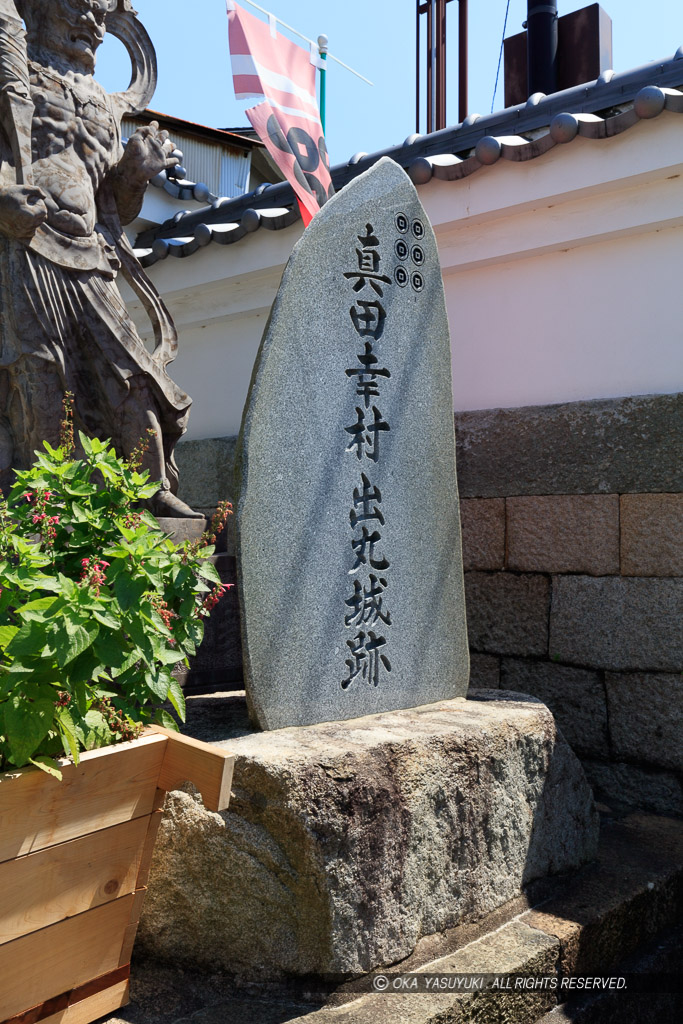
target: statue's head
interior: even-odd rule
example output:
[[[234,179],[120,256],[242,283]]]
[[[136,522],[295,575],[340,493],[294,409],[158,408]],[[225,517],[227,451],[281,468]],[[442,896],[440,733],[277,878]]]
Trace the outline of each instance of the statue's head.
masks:
[[[94,70],[97,50],[105,37],[107,16],[119,7],[119,0],[17,0],[16,6],[26,25],[30,50],[47,50],[60,55],[68,65],[78,72],[91,74]]]

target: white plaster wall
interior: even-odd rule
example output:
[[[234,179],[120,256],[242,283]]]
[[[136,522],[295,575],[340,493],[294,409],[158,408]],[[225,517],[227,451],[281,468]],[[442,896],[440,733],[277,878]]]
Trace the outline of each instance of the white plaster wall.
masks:
[[[500,162],[459,182],[432,181],[419,191],[436,231],[442,262],[452,336],[455,409],[462,410],[508,407],[683,390],[683,322],[679,281],[683,240],[683,116],[666,112],[655,120],[640,123],[621,136],[603,141],[578,139],[530,162]],[[212,245],[184,260],[169,258],[149,271],[176,320],[180,335],[180,354],[170,373],[195,398],[188,439],[237,433],[254,358],[284,264],[302,229],[295,226],[278,232],[262,230],[231,246]],[[133,301],[133,313],[145,331],[144,316]]]
[[[580,138],[530,162],[501,162],[455,184],[434,180],[419,192],[435,228],[441,256],[452,336],[454,403],[457,410],[511,407],[683,390],[683,321],[680,315],[678,271],[683,255],[683,128],[681,116],[667,112],[654,121],[642,122],[615,139],[593,141]]]
[[[286,261],[302,229],[294,226],[277,232],[261,231],[232,246],[212,245],[185,259],[170,258],[152,267],[150,275],[173,316],[179,335],[178,357],[168,368],[171,376],[194,400],[186,440],[238,434],[255,358]],[[122,294],[143,338],[151,347],[152,331],[144,309],[124,283]]]
[[[680,264],[683,253],[683,228],[677,227],[446,275],[446,294],[452,337],[454,405],[457,410],[524,406],[641,394],[667,393],[683,390],[683,319],[681,315]]]
[[[179,356],[170,369],[171,375],[194,400],[188,432],[185,439],[195,439],[238,434],[252,370],[267,318],[267,309],[259,312],[202,327],[194,327],[183,331]]]

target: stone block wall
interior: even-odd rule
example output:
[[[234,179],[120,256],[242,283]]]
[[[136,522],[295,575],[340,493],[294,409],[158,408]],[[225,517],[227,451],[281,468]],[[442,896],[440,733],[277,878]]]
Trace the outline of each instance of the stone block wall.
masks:
[[[472,686],[515,690],[536,695],[551,708],[564,735],[580,757],[598,796],[610,804],[683,816],[683,394],[456,413],[456,425]],[[178,446],[182,498],[208,513],[223,498],[235,499],[232,480],[235,438],[216,438]],[[235,682],[241,669],[234,623],[211,639],[194,672],[198,679]]]
[[[517,690],[538,696],[551,708],[564,735],[581,758],[598,795],[608,803],[683,815],[683,486],[683,395],[670,395],[458,414],[456,418],[460,457],[459,472],[472,685]]]

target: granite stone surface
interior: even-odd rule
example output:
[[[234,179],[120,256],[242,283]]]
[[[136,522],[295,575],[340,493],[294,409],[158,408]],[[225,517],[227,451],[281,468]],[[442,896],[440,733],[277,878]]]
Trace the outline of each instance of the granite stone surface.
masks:
[[[214,508],[223,500],[235,501],[233,474],[237,438],[233,436],[187,441],[178,444],[175,454],[180,473],[179,496],[202,507]]]
[[[522,916],[521,920],[531,927],[560,938],[561,952],[558,966],[563,976],[609,972],[659,933],[680,923],[680,915],[683,908],[683,889],[681,885],[681,867],[683,863],[683,833],[679,821],[635,814],[607,822],[602,830],[597,862],[590,865],[567,891],[557,894]]]
[[[553,578],[552,603],[550,622],[550,655],[563,662],[619,671],[623,669],[662,671],[679,671],[683,663],[683,587],[678,579],[623,578],[575,576],[557,576]]]
[[[470,689],[487,689],[500,688],[500,657],[493,655],[482,654],[477,652],[470,652]]]
[[[621,495],[621,544],[622,574],[630,576],[683,576],[683,493],[672,494]]]
[[[678,394],[576,402],[556,405],[456,412],[459,490],[462,499],[495,498],[517,495],[666,492],[683,490],[681,439],[683,432],[683,397]],[[180,496],[203,510],[213,508],[221,498],[233,496],[232,462],[236,438],[226,437],[179,443],[175,453],[181,471]]]
[[[429,990],[425,983],[416,991],[390,990],[386,993],[374,992],[346,1005],[325,1007],[291,1020],[288,1024],[495,1024],[535,1024],[541,1014],[556,1003],[557,997],[552,990],[489,992],[459,991],[452,986],[439,990],[435,984]],[[526,975],[554,975],[560,943],[555,937],[539,931],[520,921],[511,921],[498,930],[486,935],[479,941],[436,960],[424,968],[424,972],[442,978],[493,973],[504,973]],[[401,970],[397,964],[387,975],[392,986],[396,977],[400,980]],[[203,1024],[222,1024],[218,1019],[209,1017]]]
[[[505,501],[502,497],[490,499],[465,499],[460,502],[462,531],[464,570],[494,570],[503,569],[505,562]]]
[[[472,649],[484,653],[519,655],[546,655],[548,646],[548,612],[550,600],[550,580],[544,576],[528,574],[522,575],[502,573],[469,572],[465,575],[469,637]]]
[[[238,492],[237,547],[246,690],[254,719],[265,729],[343,719],[465,695],[469,680],[455,458],[449,334],[436,241],[412,182],[394,162],[385,158],[331,199],[313,221],[291,254],[257,358],[237,449]]]
[[[225,979],[226,991],[222,999],[207,998],[205,1008],[181,1017],[159,1013],[161,994],[187,1002],[186,989],[200,988],[201,975],[195,971],[187,972],[181,979],[170,977],[163,967],[148,961],[144,965],[144,974],[134,965],[131,989],[132,1004],[101,1024],[495,1024],[536,1024],[539,1014],[556,1000],[555,993],[547,991],[473,992],[469,989],[459,992],[452,987],[440,992],[433,983],[434,976],[462,975],[494,973],[554,975],[560,945],[557,937],[539,931],[518,920],[507,920],[502,926],[483,933],[479,940],[431,960],[426,966],[394,965],[387,973],[394,990],[384,992],[374,989],[372,975],[339,987],[319,1009],[312,997],[317,988],[308,985],[304,1006],[270,993],[268,986],[252,987],[248,995],[239,990],[230,992],[230,981]],[[419,991],[401,992],[398,987],[404,972],[422,974]],[[207,976],[207,986],[212,989],[221,976]],[[156,983],[156,974],[166,974],[164,989]]]
[[[522,495],[663,492],[683,490],[683,393],[665,395],[650,395],[508,409],[495,409],[456,413],[460,494],[462,498]]]
[[[175,454],[180,476],[178,496],[189,505],[210,517],[220,502],[230,500],[236,507],[237,499],[234,481],[234,461],[237,437],[218,437],[178,443]],[[226,528],[226,550],[232,555],[235,550],[235,525],[234,516],[230,516]]]
[[[619,573],[620,564],[619,545],[619,496],[615,495],[562,495],[509,497],[506,502],[507,520],[507,567],[513,570],[560,573],[576,572],[600,576]]]
[[[609,762],[583,759],[582,763],[588,779],[595,792],[596,798],[619,811],[626,810],[636,810],[659,815],[667,815],[683,818],[683,776],[679,773],[642,767],[622,762]]]
[[[455,973],[550,974],[561,978],[576,972],[592,975],[660,974],[671,980],[680,974],[683,927],[680,923],[683,906],[683,830],[677,820],[653,815],[604,816],[596,858],[580,870],[535,884],[526,893],[478,920],[420,940],[413,955],[381,972],[390,978],[391,988],[382,994],[373,984],[373,973],[357,978],[287,978],[283,985],[258,983],[248,989],[214,966],[207,971],[190,967],[177,958],[167,965],[135,952],[131,980],[131,1004],[106,1019],[106,1024],[227,1024],[340,1024],[359,1024],[540,1024],[533,991],[497,993],[489,1003],[482,992],[464,995],[449,987],[447,1004],[433,984],[433,978]],[[680,1000],[671,992],[668,1006],[657,1003],[652,992],[642,994],[647,1005],[635,1004],[638,996],[620,991],[622,1013],[590,1015],[591,1024],[678,1024]],[[563,1005],[570,1012],[557,1018],[557,1024],[585,1024],[572,999]],[[412,987],[404,997],[393,990],[396,984],[416,976],[424,983],[417,992]],[[542,1017],[544,1024],[554,1024],[555,1017]]]
[[[501,689],[528,693],[543,701],[554,714],[558,726],[574,751],[581,755],[609,756],[609,746],[605,689],[600,674],[595,671],[559,665],[550,662],[511,658],[503,658],[501,673]]]
[[[479,918],[519,896],[524,885],[583,864],[595,855],[598,818],[579,762],[557,730],[553,717],[542,703],[523,695],[481,690],[470,700],[459,699],[347,721],[232,736],[222,742],[237,756],[231,802],[225,813],[211,814],[188,790],[168,795],[139,934],[139,952],[186,965],[202,966],[250,979],[367,971],[408,957],[421,938]]]
[[[613,755],[616,761],[634,761],[641,764],[683,771],[683,678],[680,673],[619,673],[607,672],[605,680]]]

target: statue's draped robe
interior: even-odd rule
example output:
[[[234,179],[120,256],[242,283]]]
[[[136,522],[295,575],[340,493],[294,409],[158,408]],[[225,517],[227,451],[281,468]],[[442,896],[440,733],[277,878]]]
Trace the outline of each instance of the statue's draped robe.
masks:
[[[56,206],[29,246],[0,235],[0,480],[10,468],[26,468],[44,439],[57,444],[64,391],[74,392],[76,424],[92,435],[111,438],[120,454],[129,455],[149,426],[159,428],[163,440],[166,478],[173,492],[177,487],[177,472],[173,458],[173,446],[185,430],[191,399],[177,387],[145,346],[127,312],[115,281],[123,259],[129,271],[134,262],[121,230],[112,187],[112,171],[122,154],[118,121],[106,94],[89,76],[64,75],[31,64],[31,92],[37,109],[33,120],[34,182],[54,198]],[[15,183],[9,145],[3,138],[0,187]],[[171,321],[149,281],[145,290],[154,296],[152,317]],[[143,279],[142,271],[133,265],[133,273]]]

